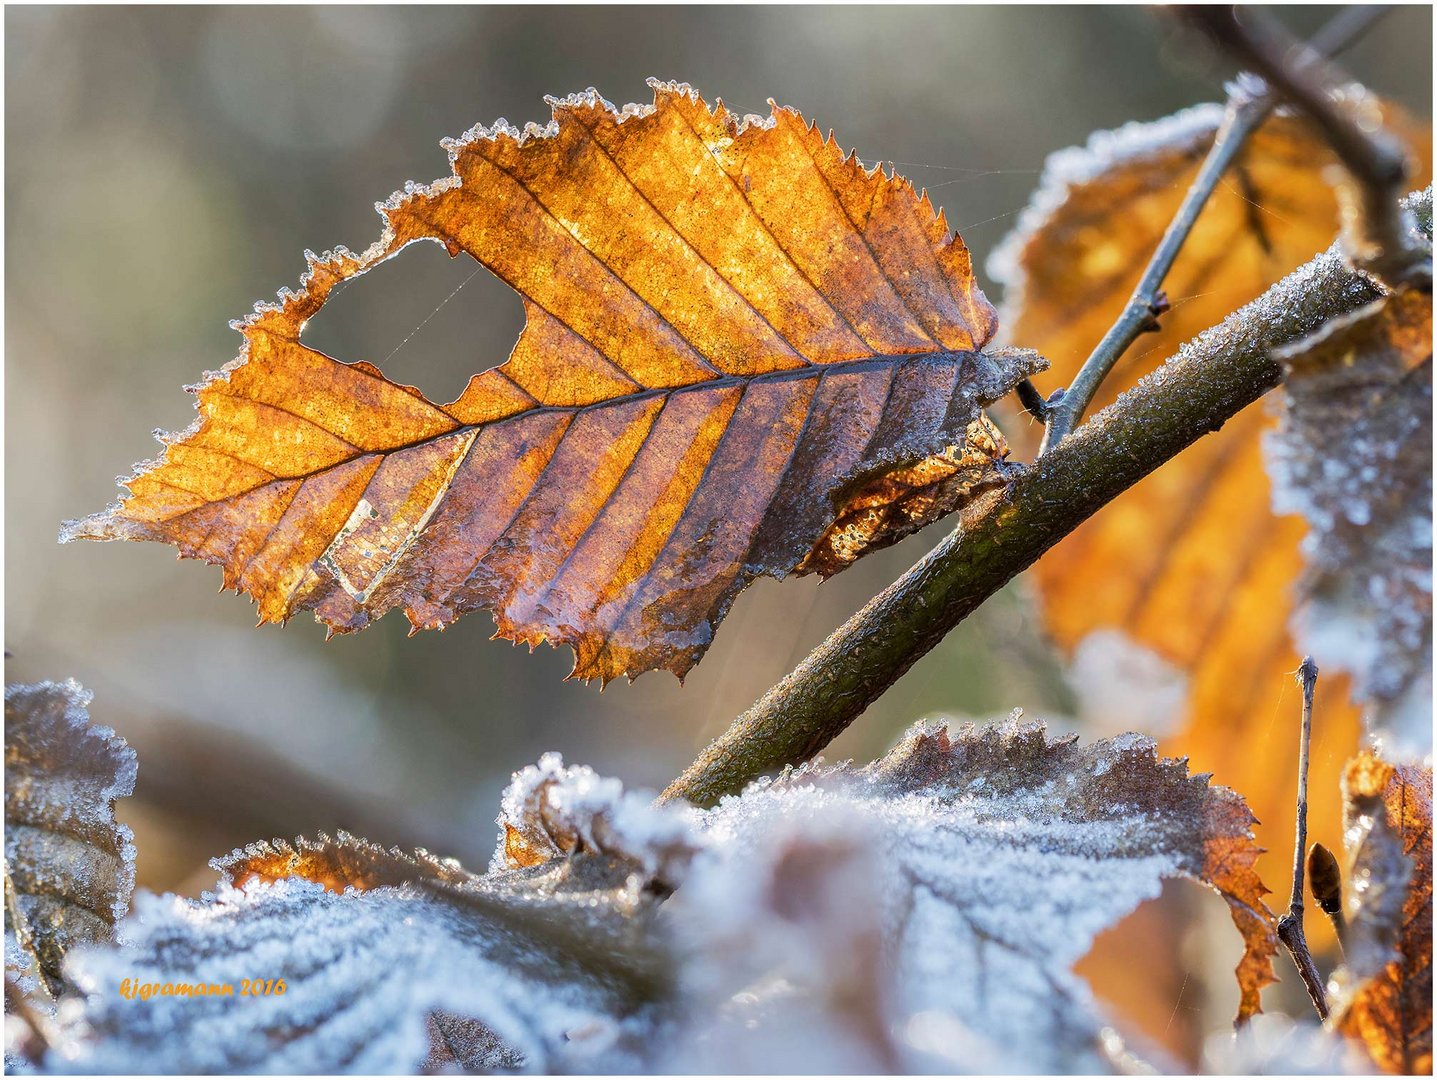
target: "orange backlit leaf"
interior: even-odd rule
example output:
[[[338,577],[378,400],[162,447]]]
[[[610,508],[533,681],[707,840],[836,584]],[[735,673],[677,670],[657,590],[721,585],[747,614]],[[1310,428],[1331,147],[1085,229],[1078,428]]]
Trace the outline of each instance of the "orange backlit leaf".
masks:
[[[196,389],[200,419],[126,483],[131,493],[119,506],[67,526],[62,538],[159,540],[224,568],[224,583],[255,598],[262,621],[280,622],[308,609],[336,632],[356,630],[395,607],[417,628],[441,628],[469,610],[492,609],[502,638],[573,645],[576,677],[606,680],[663,666],[681,676],[700,658],[737,593],[757,575],[831,571],[950,509],[980,482],[1002,482],[1002,441],[991,428],[966,435],[982,408],[1042,365],[1032,353],[980,351],[995,331],[995,314],[976,284],[966,246],[906,179],[866,168],[794,111],[775,106],[769,119],[740,119],[681,85],[654,83],[655,105],[616,110],[593,92],[552,102],[554,122],[520,132],[501,123],[446,143],[454,173],[428,187],[411,185],[380,207],[387,229],[367,252],[314,255],[300,286],[237,325],[246,340],[240,358]],[[475,376],[457,401],[439,406],[365,362],[342,363],[301,344],[301,331],[334,290],[420,239],[475,258],[523,296],[528,322],[506,364]],[[806,566],[804,561],[846,511],[849,494],[869,500],[867,518]],[[875,494],[875,483],[947,454],[945,463]]]
[[[1334,979],[1333,1026],[1360,1041],[1378,1066],[1390,1073],[1431,1074],[1433,1001],[1432,966],[1432,769],[1412,764],[1391,765],[1367,750],[1348,763],[1343,780],[1347,844],[1345,964]]]
[[[1243,792],[1270,837],[1289,837],[1293,827],[1290,724],[1275,722],[1299,659],[1290,636],[1294,584],[1302,570],[1302,519],[1274,514],[1261,448],[1265,408],[1257,404],[1140,482],[1064,540],[1033,568],[1047,627],[1069,651],[1095,630],[1120,630],[1188,676],[1186,721],[1162,746]],[[1067,384],[1122,309],[1212,142],[1223,112],[1218,106],[1200,106],[1164,120],[1095,135],[1086,147],[1055,154],[1024,220],[994,258],[994,274],[1005,280],[1004,334],[1042,352],[1053,363],[1044,390]],[[1172,306],[1157,332],[1142,335],[1103,386],[1095,410],[1160,366],[1178,347],[1329,246],[1338,232],[1338,202],[1324,170],[1336,161],[1319,136],[1297,117],[1278,112],[1252,137],[1206,207],[1164,285]],[[1356,749],[1359,724],[1344,681],[1330,678],[1317,696],[1311,778],[1314,790],[1336,790],[1342,762]],[[1347,93],[1354,106],[1382,116],[1422,162],[1412,186],[1429,182],[1430,132],[1354,88]],[[1336,805],[1318,800],[1310,809],[1313,835],[1335,839],[1341,828]]]

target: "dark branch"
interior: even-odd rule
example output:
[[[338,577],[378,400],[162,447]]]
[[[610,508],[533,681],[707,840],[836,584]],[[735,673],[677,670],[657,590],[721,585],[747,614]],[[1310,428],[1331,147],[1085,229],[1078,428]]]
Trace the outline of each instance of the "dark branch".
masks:
[[[1352,110],[1331,93],[1343,81],[1321,57],[1304,48],[1275,21],[1253,9],[1244,9],[1241,20],[1231,6],[1193,6],[1182,10],[1186,18],[1212,36],[1237,62],[1261,76],[1282,97],[1307,116],[1317,127],[1345,167],[1353,183],[1338,189],[1344,200],[1343,239],[1353,263],[1392,286],[1411,285],[1430,288],[1432,280],[1431,248],[1414,239],[1399,205],[1410,173],[1410,162],[1400,142],[1385,130],[1362,125]]]
[[[1161,287],[1213,191],[1249,136],[1261,125],[1273,106],[1267,98],[1243,96],[1231,98],[1214,143],[1119,318],[1087,358],[1065,394],[1049,408],[1045,434],[1040,455],[1059,444],[1080,421],[1105,378],[1134,341],[1144,333],[1156,328],[1156,320],[1165,309]]]
[[[1205,159],[1120,316],[1094,349],[1061,400],[1050,403],[1041,453],[1058,444],[1079,423],[1105,378],[1137,338],[1156,327],[1156,319],[1167,309],[1162,286],[1212,193],[1251,135],[1262,125],[1277,103],[1277,98],[1252,80],[1238,80],[1230,93],[1223,121]],[[1308,47],[1307,57],[1316,63],[1318,54],[1340,51],[1367,30],[1384,9],[1348,9],[1331,21]]]
[[[1043,456],[1005,490],[990,493],[960,512],[960,526],[894,584],[871,601],[731,725],[660,797],[711,804],[766,772],[804,761],[820,751],[961,621],[1011,579],[1113,498],[1278,384],[1282,374],[1269,352],[1379,297],[1377,287],[1350,269],[1335,248],[1294,273],[1250,304],[1185,346],[1175,357]],[[1430,233],[1430,190],[1409,200]]]
[[[1307,795],[1312,709],[1318,669],[1311,657],[1305,657],[1297,670],[1297,679],[1302,691],[1302,717],[1300,733],[1295,843],[1293,861],[1293,878],[1288,911],[1278,922],[1278,935],[1292,957],[1320,1019],[1326,1020],[1329,1012],[1322,980],[1306,943],[1303,920],[1304,912],[1304,873],[1308,808]]]

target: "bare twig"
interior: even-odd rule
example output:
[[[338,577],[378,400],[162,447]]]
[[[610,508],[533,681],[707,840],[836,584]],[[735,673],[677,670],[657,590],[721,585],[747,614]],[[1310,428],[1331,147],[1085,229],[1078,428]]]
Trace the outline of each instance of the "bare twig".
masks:
[[[1293,879],[1288,911],[1278,922],[1278,936],[1291,956],[1320,1018],[1325,1020],[1329,1012],[1323,984],[1306,942],[1303,923],[1304,907],[1304,874],[1307,822],[1307,789],[1313,698],[1318,672],[1317,666],[1310,656],[1304,658],[1296,674],[1303,696],[1300,740],[1295,843],[1293,862]]]
[[[1399,205],[1411,167],[1401,143],[1386,131],[1365,126],[1331,92],[1341,81],[1322,59],[1305,50],[1274,20],[1253,9],[1244,9],[1241,19],[1229,5],[1189,7],[1183,13],[1190,21],[1204,29],[1243,65],[1263,77],[1282,98],[1290,102],[1317,126],[1350,175],[1354,185],[1338,190],[1344,199],[1343,236],[1348,253],[1358,267],[1379,277],[1388,286],[1411,285],[1430,288],[1432,281],[1431,247],[1415,241]]]
[[[5,1012],[18,1018],[25,1024],[28,1030],[26,1034],[20,1037],[18,1049],[21,1055],[30,1062],[38,1063],[43,1059],[51,1044],[46,1020],[33,1006],[14,978],[7,972],[5,976]]]
[[[964,618],[1094,512],[1203,435],[1212,431],[1279,382],[1282,375],[1270,349],[1308,334],[1327,321],[1375,300],[1381,293],[1368,279],[1356,274],[1331,250],[1183,348],[1174,358],[1043,456],[1006,490],[992,492],[961,512],[959,527],[907,573],[857,613],[730,726],[660,797],[710,804],[766,772],[803,761],[818,753]],[[1430,190],[1409,200],[1430,231]]]
[[[1278,101],[1260,82],[1239,79],[1230,93],[1223,119],[1213,144],[1119,318],[1099,342],[1061,398],[1048,403],[1046,429],[1040,454],[1059,443],[1080,421],[1107,375],[1137,338],[1158,326],[1157,320],[1167,309],[1167,299],[1161,287],[1218,183],[1242,149],[1247,139],[1261,126]],[[1368,8],[1355,13],[1349,8],[1331,21],[1308,47],[1309,62],[1316,62],[1318,54],[1338,52],[1364,33],[1385,10]]]
[[[1133,342],[1144,333],[1157,329],[1159,316],[1168,309],[1161,286],[1213,191],[1249,136],[1259,127],[1273,106],[1266,98],[1244,96],[1239,100],[1231,98],[1214,143],[1119,318],[1099,342],[1061,398],[1050,405],[1040,456],[1062,441],[1080,421],[1104,379]]]

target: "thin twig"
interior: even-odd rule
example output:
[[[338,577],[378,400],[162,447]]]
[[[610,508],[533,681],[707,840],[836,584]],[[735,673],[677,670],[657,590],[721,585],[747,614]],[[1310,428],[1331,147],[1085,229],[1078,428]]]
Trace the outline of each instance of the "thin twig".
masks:
[[[1281,370],[1271,357],[1272,348],[1305,336],[1332,318],[1356,309],[1381,295],[1373,283],[1352,271],[1334,250],[1288,277],[1216,328],[1196,338],[1162,368],[1082,426],[1003,491],[992,492],[961,512],[959,527],[907,573],[858,612],[731,725],[660,797],[709,805],[769,771],[806,760],[818,753],[966,616],[1101,507],[1203,435],[1213,431],[1280,381]],[[1430,189],[1408,201],[1430,230]]]
[[[28,1034],[20,1037],[18,1051],[29,1062],[37,1064],[42,1061],[51,1044],[46,1020],[31,1004],[16,980],[7,972],[4,979],[5,991],[5,1012],[20,1019],[28,1029]]]
[[[1329,1012],[1323,984],[1306,942],[1303,922],[1304,910],[1304,873],[1306,850],[1308,773],[1313,699],[1318,672],[1316,664],[1310,656],[1304,658],[1297,671],[1297,679],[1302,691],[1302,717],[1299,752],[1299,765],[1292,889],[1287,913],[1278,921],[1278,936],[1292,957],[1320,1019],[1325,1020]]]
[[[1251,79],[1238,81],[1230,92],[1224,117],[1209,151],[1120,316],[1091,353],[1061,398],[1048,402],[1046,430],[1039,454],[1058,444],[1080,421],[1104,380],[1135,340],[1144,333],[1158,329],[1158,319],[1169,307],[1161,288],[1212,193],[1251,135],[1260,127],[1277,103],[1277,98]],[[1332,20],[1308,47],[1308,56],[1313,63],[1319,54],[1340,51],[1367,30],[1384,11],[1378,8],[1375,13],[1351,14],[1351,8]]]
[[[1432,281],[1431,248],[1416,242],[1399,206],[1410,171],[1410,162],[1400,142],[1387,131],[1362,125],[1351,110],[1334,97],[1332,91],[1342,80],[1321,58],[1304,49],[1276,21],[1254,9],[1244,9],[1241,20],[1231,6],[1189,7],[1182,11],[1187,19],[1205,30],[1243,65],[1263,77],[1278,94],[1307,116],[1316,125],[1354,182],[1338,191],[1344,200],[1343,237],[1349,256],[1358,267],[1379,277],[1389,287],[1408,285],[1430,288]]]

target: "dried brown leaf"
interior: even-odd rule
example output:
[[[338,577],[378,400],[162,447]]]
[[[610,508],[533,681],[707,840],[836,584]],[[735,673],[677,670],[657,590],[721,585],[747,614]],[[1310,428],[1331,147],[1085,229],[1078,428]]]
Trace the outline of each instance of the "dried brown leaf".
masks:
[[[116,799],[132,794],[137,773],[136,753],[113,730],[91,724],[87,711],[92,695],[71,679],[63,683],[11,684],[5,692],[5,858],[7,975],[16,974],[23,989],[57,994],[69,986],[62,968],[67,955],[74,946],[110,941],[116,922],[126,913],[134,887],[135,855],[132,830],[115,820]],[[31,986],[25,956],[33,957],[45,987]]]
[[[1433,994],[1432,971],[1432,767],[1390,765],[1366,750],[1347,764],[1343,786],[1348,865],[1345,886],[1344,967],[1334,976],[1333,1027],[1361,1041],[1377,1066],[1390,1073],[1431,1074]]]
[[[367,252],[314,256],[300,286],[237,325],[246,340],[239,359],[197,388],[201,418],[130,478],[124,503],[65,528],[61,538],[160,540],[225,569],[224,585],[252,595],[265,622],[311,610],[335,632],[356,630],[398,606],[416,628],[441,627],[474,608],[494,610],[500,637],[573,645],[576,677],[606,680],[662,666],[682,676],[701,656],[737,593],[756,575],[833,570],[954,507],[973,487],[1003,482],[1003,446],[991,428],[965,439],[980,410],[1042,364],[1032,353],[980,353],[996,326],[962,241],[907,180],[864,167],[791,109],[742,120],[681,85],[654,83],[655,105],[616,110],[593,92],[552,102],[554,121],[547,127],[477,129],[447,144],[454,174],[427,187],[410,186],[381,206],[386,231]],[[475,376],[457,401],[436,406],[366,362],[341,363],[301,344],[301,332],[336,288],[423,238],[469,254],[524,296],[528,324],[505,365]],[[889,475],[900,490],[874,492]],[[842,538],[824,539],[837,519]]]

